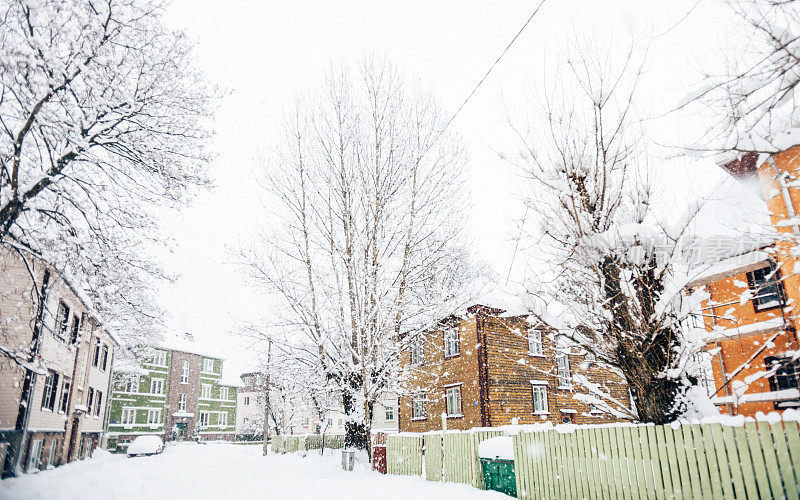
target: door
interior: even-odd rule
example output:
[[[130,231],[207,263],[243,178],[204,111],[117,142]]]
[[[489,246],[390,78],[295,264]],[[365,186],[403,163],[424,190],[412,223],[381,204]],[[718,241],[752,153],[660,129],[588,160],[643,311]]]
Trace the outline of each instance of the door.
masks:
[[[174,439],[178,441],[182,441],[186,440],[187,432],[187,423],[183,422],[178,422],[180,423],[176,423],[177,433]]]

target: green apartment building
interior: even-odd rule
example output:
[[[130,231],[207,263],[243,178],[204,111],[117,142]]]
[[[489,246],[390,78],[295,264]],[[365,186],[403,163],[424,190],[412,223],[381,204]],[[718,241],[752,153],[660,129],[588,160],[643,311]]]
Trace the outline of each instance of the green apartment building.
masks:
[[[122,450],[136,436],[146,434],[159,434],[165,441],[178,440],[233,440],[235,435],[237,391],[242,382],[237,378],[228,378],[223,375],[223,359],[195,342],[189,333],[182,337],[172,339],[153,348],[153,355],[139,366],[115,367],[107,428],[108,448]]]

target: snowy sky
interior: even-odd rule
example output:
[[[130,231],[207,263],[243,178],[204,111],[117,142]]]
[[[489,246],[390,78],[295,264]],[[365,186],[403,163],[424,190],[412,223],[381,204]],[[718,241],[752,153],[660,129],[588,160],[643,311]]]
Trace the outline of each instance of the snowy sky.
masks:
[[[168,12],[168,21],[197,41],[198,62],[210,80],[232,90],[221,103],[216,119],[218,156],[211,171],[218,187],[212,193],[201,193],[190,208],[166,219],[166,227],[178,244],[166,264],[182,278],[164,290],[162,303],[170,314],[170,327],[216,342],[238,369],[254,356],[247,343],[231,335],[238,320],[254,320],[270,312],[268,303],[244,284],[230,263],[230,247],[249,234],[254,214],[263,210],[251,173],[256,152],[274,146],[283,108],[290,106],[297,92],[316,90],[331,63],[355,62],[372,53],[384,55],[398,65],[407,78],[431,86],[449,113],[458,107],[539,3],[535,1],[327,1],[296,0],[291,2],[175,0]],[[497,151],[506,149],[511,135],[506,124],[506,109],[522,111],[563,68],[563,60],[575,32],[609,46],[609,60],[620,61],[631,45],[648,52],[637,104],[648,115],[647,130],[657,143],[667,146],[653,151],[664,207],[680,212],[688,200],[708,191],[723,177],[711,159],[674,158],[675,146],[685,145],[701,130],[699,120],[680,112],[667,114],[702,77],[701,70],[718,65],[722,51],[738,41],[727,7],[714,0],[655,2],[598,0],[547,0],[539,13],[452,125],[465,141],[470,157],[465,203],[469,214],[469,231],[477,252],[498,274],[506,275],[524,207],[514,195],[517,172],[499,159]]]

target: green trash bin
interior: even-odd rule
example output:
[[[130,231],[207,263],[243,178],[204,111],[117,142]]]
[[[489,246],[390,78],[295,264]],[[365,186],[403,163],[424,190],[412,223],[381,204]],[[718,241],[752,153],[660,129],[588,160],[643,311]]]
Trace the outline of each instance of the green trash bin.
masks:
[[[498,491],[516,498],[517,494],[516,489],[516,483],[514,461],[512,460],[480,458],[486,490],[491,490]]]

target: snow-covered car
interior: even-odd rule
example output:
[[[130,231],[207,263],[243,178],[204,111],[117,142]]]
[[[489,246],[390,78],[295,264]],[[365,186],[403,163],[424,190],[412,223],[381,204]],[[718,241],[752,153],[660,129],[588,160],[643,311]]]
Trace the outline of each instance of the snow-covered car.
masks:
[[[127,449],[127,455],[130,457],[141,455],[149,455],[158,454],[163,451],[163,442],[161,438],[157,436],[139,436],[131,442]]]

